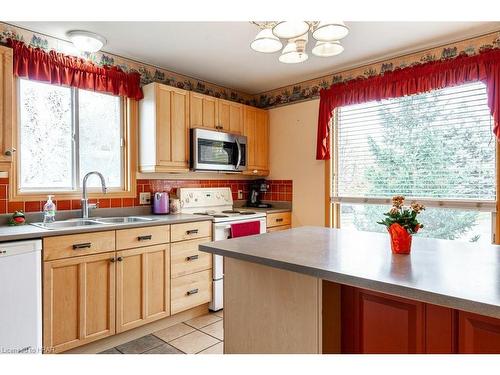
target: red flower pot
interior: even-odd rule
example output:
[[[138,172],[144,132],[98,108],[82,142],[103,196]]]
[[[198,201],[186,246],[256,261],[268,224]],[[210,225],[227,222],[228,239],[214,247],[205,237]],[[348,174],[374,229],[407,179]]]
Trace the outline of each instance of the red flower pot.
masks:
[[[412,236],[400,225],[394,222],[388,229],[390,235],[391,241],[391,247],[392,253],[397,254],[409,254],[411,250]]]

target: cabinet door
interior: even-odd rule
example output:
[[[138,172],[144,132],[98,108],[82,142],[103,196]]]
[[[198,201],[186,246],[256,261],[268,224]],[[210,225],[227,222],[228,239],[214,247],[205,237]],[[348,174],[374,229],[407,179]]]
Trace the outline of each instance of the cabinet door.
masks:
[[[43,314],[44,318],[43,333],[44,348],[46,352],[60,352],[115,334],[115,273],[114,252],[106,253],[44,262],[43,303]]]
[[[343,351],[351,353],[395,354],[423,353],[425,348],[424,314],[425,310],[424,304],[420,302],[355,288],[342,288],[342,293],[353,294],[342,296],[342,331]]]
[[[12,159],[12,133],[15,122],[15,118],[16,112],[13,105],[15,97],[13,70],[13,60],[12,49],[6,47],[0,46],[0,162],[10,162]]]
[[[263,171],[264,174],[267,174],[269,170],[269,161],[268,163],[269,156],[268,152],[269,146],[269,121],[268,112],[264,110],[257,110],[256,115],[255,156],[255,161],[256,169]]]
[[[157,85],[156,92],[157,138],[156,144],[157,164],[164,167],[176,170],[189,169],[189,95],[187,91],[178,89],[164,85]]]
[[[217,99],[213,97],[193,92],[190,92],[190,128],[205,128],[215,130],[218,125],[218,110]]]
[[[116,317],[117,321],[116,332],[122,332],[170,315],[170,245],[158,245],[117,252],[117,297],[116,301],[117,311]]]
[[[221,128],[219,130],[236,134],[243,134],[243,105],[241,104],[225,100],[219,99],[218,102],[218,124]]]
[[[268,157],[269,159],[269,128],[268,115],[267,111],[247,106],[244,106],[244,134],[247,138],[247,170],[243,173],[247,174],[261,176],[265,176],[269,174]]]
[[[255,157],[257,148],[256,147],[256,109],[245,105],[244,112],[244,134],[247,138],[247,169],[251,172],[255,169],[256,163]]]
[[[498,319],[460,311],[459,314],[459,337],[458,341],[459,353],[482,354],[500,354],[500,319]]]

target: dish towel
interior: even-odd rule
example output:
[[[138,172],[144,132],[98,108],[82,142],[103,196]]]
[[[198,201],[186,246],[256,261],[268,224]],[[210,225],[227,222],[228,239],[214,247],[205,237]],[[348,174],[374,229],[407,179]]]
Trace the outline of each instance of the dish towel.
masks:
[[[234,238],[258,234],[260,233],[260,221],[250,221],[252,222],[236,223],[230,224],[231,226],[231,238]]]

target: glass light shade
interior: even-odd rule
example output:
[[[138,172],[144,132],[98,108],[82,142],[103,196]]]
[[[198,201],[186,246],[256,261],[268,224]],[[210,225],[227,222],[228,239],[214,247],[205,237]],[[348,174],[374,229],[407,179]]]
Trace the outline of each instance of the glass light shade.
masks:
[[[305,52],[305,46],[302,42],[302,48],[299,42],[289,42],[285,47],[282,52],[278,60],[283,63],[288,63],[288,64],[304,62],[308,59],[308,55]]]
[[[337,55],[343,52],[344,51],[344,47],[337,41],[327,42],[317,41],[314,48],[312,49],[312,53],[317,56],[322,57],[329,57]]]
[[[106,43],[106,39],[99,35],[91,32],[78,30],[70,31],[67,34],[68,37],[77,49],[84,52],[89,52],[91,53],[99,51]]]
[[[273,53],[279,51],[283,46],[280,40],[273,34],[271,29],[267,28],[260,31],[250,45],[252,49],[258,52],[267,53]]]
[[[336,22],[328,21],[320,21],[315,29],[312,34],[313,38],[319,41],[334,41],[339,40],[343,38],[348,34],[349,30],[342,21],[334,21]]]
[[[310,27],[308,23],[304,21],[280,21],[273,27],[272,32],[276,37],[284,39],[291,39],[302,35],[308,32]]]

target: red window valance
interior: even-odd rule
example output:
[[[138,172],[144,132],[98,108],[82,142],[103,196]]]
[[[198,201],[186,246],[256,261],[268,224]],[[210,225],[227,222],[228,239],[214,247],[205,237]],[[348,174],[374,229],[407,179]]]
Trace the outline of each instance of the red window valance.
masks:
[[[140,85],[140,74],[136,72],[126,73],[116,66],[108,67],[100,67],[83,59],[58,53],[54,51],[46,52],[38,48],[33,48],[20,41],[8,39],[9,46],[13,48],[13,71],[15,76],[22,77],[58,85],[63,85],[117,95],[137,100],[143,99],[143,94]]]
[[[495,49],[485,51],[473,56],[461,55],[451,60],[435,61],[401,69],[368,78],[362,78],[331,85],[329,89],[320,90],[320,103],[318,119],[317,142],[317,160],[326,160],[330,158],[330,146],[328,140],[330,129],[330,123],[334,109],[342,106],[398,97],[420,93],[475,81],[482,81],[487,85],[488,105],[494,120],[493,133],[500,140],[500,50]]]

